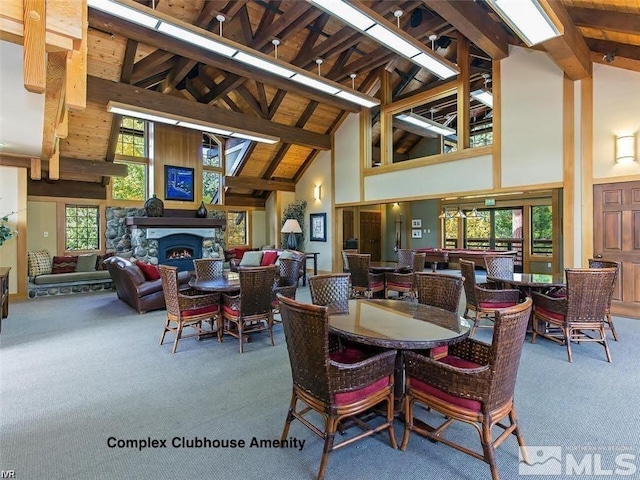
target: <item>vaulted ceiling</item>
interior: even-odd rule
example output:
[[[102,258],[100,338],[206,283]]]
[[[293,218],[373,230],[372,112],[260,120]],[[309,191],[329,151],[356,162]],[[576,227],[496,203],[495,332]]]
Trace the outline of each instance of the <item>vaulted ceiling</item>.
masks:
[[[96,161],[112,161],[119,118],[105,110],[106,100],[135,95],[158,108],[177,108],[183,112],[208,110],[213,116],[251,124],[253,129],[277,134],[282,140],[274,145],[251,143],[233,175],[253,179],[297,181],[318,152],[328,147],[328,136],[336,130],[347,113],[356,109],[344,102],[326,95],[311,95],[304,88],[196,47],[90,8],[88,17],[87,104],[85,111],[69,113],[69,133],[60,143],[60,157]],[[220,23],[215,17],[224,15],[223,37],[269,55],[275,55],[272,40],[279,39],[277,58],[320,75],[373,96],[380,96],[381,72],[388,72],[393,101],[439,85],[439,79],[307,2],[298,0],[137,0],[140,8],[152,9],[219,35]],[[470,77],[472,83],[483,84],[483,74],[490,73],[492,62],[507,57],[509,44],[523,44],[483,1],[435,0],[412,1],[366,0],[358,3],[396,24],[395,11],[401,10],[400,29],[455,63],[458,39],[462,36],[470,41]],[[564,35],[534,48],[548,52],[572,80],[590,75],[591,62],[611,63],[615,66],[640,70],[640,3],[623,0],[548,0],[549,6],[564,27]],[[61,179],[100,182],[103,177],[61,172]],[[235,193],[264,198],[267,192],[259,189],[259,182],[254,190],[231,187]],[[450,106],[442,102],[424,108],[446,111]],[[407,148],[408,141],[397,143],[398,149]]]

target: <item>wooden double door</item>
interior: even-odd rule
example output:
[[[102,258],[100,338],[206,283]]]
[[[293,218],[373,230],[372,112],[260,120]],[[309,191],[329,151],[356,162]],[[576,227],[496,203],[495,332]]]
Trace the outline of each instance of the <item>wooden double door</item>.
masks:
[[[614,294],[612,305],[612,313],[640,319],[640,182],[624,182],[620,183],[594,185],[594,257],[600,257],[606,260],[615,261],[620,264],[620,270]]]

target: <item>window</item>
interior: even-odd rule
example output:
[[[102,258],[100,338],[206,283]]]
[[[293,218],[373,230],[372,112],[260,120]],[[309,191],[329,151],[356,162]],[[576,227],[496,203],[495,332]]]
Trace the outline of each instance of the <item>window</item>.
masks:
[[[222,160],[220,154],[221,146],[214,137],[204,132],[202,147],[202,162],[203,166],[202,179],[202,199],[207,204],[218,204],[222,203],[220,187],[223,170]]]
[[[130,117],[123,116],[117,142],[115,151],[116,155],[140,158],[147,158],[147,145],[146,122],[142,120]]]
[[[531,243],[531,251],[532,255],[549,256],[553,256],[553,236],[552,207],[548,205],[531,206]]]
[[[457,248],[458,238],[459,219],[451,217],[452,218],[446,218],[444,222],[445,226],[444,230],[445,232],[445,238],[444,242],[445,248]]]
[[[148,197],[148,170],[147,125],[146,121],[124,116],[122,120],[115,151],[116,163],[126,164],[128,171],[127,177],[113,177],[112,182],[111,195],[114,200],[123,200],[140,201]]]
[[[126,177],[112,177],[112,198],[118,200],[144,200],[147,196],[147,167],[146,163],[122,161],[116,161],[119,163],[127,165],[128,173]]]
[[[99,210],[98,206],[75,205],[65,205],[65,250],[97,250],[100,248],[99,235]]]
[[[247,237],[247,211],[227,211],[227,246],[246,245],[248,244]]]

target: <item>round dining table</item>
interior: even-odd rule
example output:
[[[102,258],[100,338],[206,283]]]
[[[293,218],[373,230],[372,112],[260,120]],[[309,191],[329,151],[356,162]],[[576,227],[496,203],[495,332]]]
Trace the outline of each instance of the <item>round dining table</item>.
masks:
[[[225,271],[222,276],[208,279],[198,279],[194,277],[189,281],[189,286],[198,290],[209,292],[219,292],[221,293],[240,292],[240,286],[239,275],[235,272]]]

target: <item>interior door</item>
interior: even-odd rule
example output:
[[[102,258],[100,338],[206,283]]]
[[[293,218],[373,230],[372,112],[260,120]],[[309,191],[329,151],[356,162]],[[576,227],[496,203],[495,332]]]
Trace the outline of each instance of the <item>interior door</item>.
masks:
[[[640,318],[640,182],[623,182],[621,183],[594,185],[594,256],[620,263],[620,269],[612,304],[612,313],[629,317]]]
[[[360,212],[360,236],[359,247],[360,253],[370,253],[372,261],[380,261],[381,257],[381,214],[378,212]]]
[[[345,209],[343,212],[343,248],[347,248],[346,245],[346,241],[355,237],[354,232],[354,215],[352,210]]]

